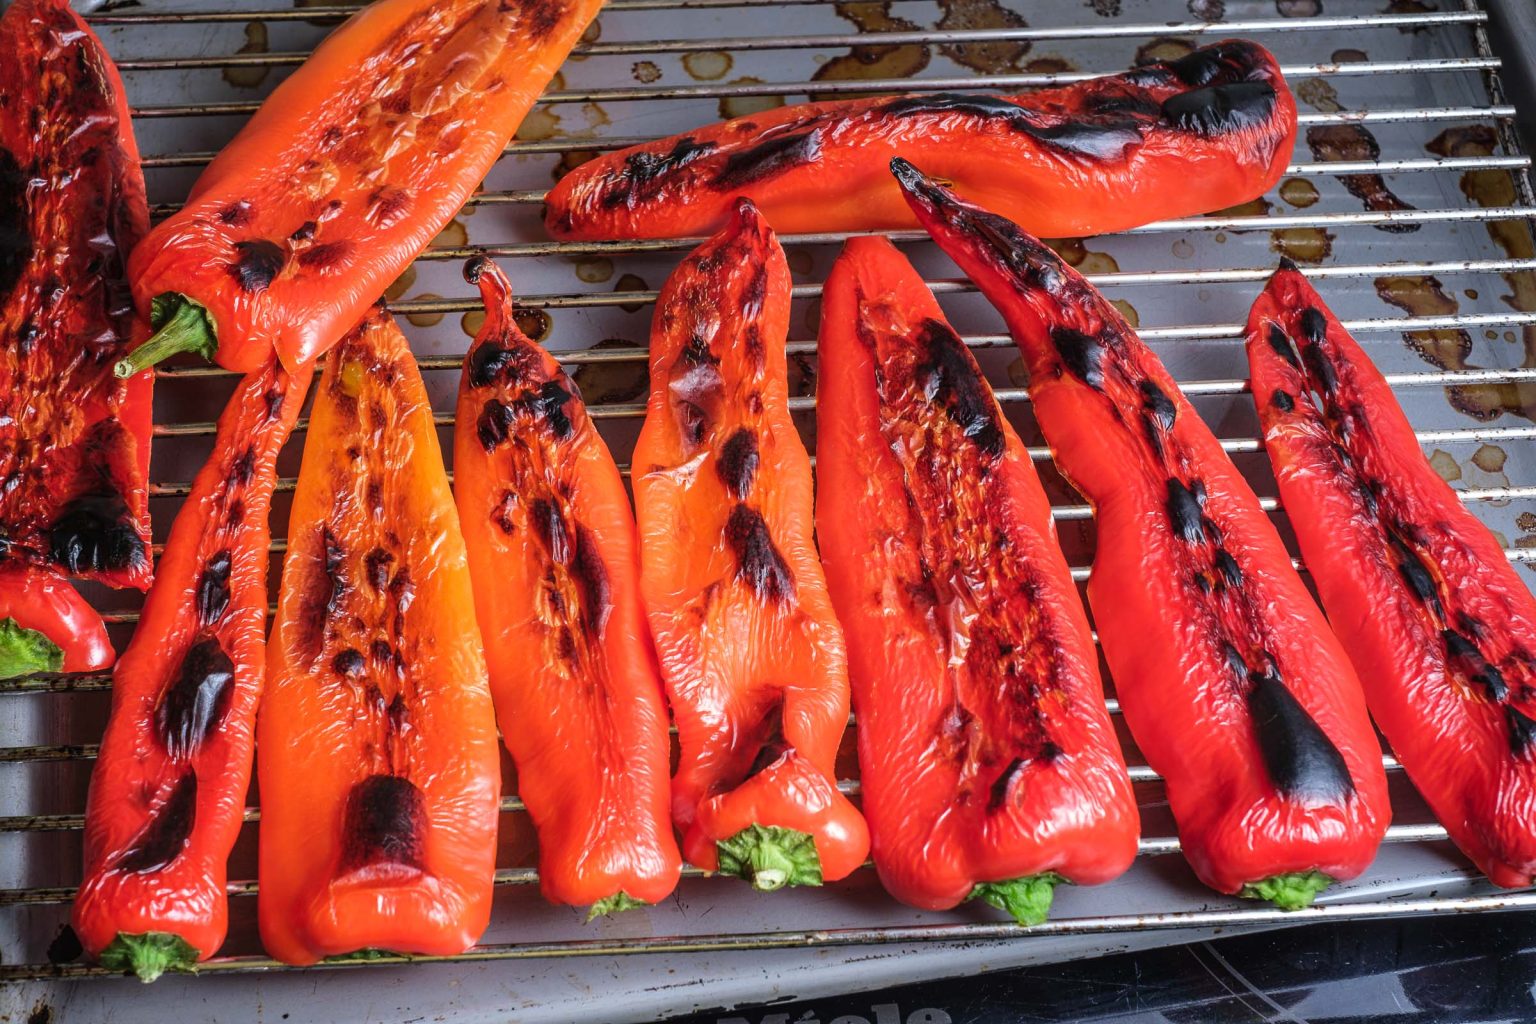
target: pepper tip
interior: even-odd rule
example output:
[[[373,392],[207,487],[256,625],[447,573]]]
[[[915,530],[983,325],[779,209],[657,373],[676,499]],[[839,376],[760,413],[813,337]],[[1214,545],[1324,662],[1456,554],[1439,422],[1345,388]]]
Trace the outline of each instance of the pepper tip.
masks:
[[[490,257],[484,254],[479,254],[468,259],[464,265],[463,274],[466,282],[473,285],[478,285],[481,278],[488,268],[494,265]]]

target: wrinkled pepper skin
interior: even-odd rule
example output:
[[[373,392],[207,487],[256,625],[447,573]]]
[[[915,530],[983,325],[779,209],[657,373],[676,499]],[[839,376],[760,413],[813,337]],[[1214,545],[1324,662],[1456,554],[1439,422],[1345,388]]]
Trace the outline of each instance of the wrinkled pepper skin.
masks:
[[[70,584],[48,571],[25,567],[0,567],[0,680],[34,672],[77,672],[101,670],[113,664],[114,654],[102,618]]]
[[[367,949],[438,955],[461,953],[476,942],[490,920],[500,791],[499,750],[467,559],[426,390],[406,340],[387,312],[377,308],[329,353],[317,393],[290,516],[292,527],[268,658],[269,681],[257,720],[261,808],[258,916],[263,945],[276,959],[299,965]]]
[[[738,197],[750,197],[779,232],[865,231],[917,226],[886,170],[893,156],[905,156],[954,182],[958,191],[1050,238],[1109,233],[1151,221],[1225,208],[1261,195],[1279,179],[1290,156],[1296,133],[1296,106],[1272,55],[1252,42],[1225,40],[1178,59],[1060,88],[1007,97],[973,93],[935,93],[790,106],[754,114],[598,157],[563,177],[546,200],[546,229],[557,238],[586,239],[688,236],[710,232],[728,219]]]
[[[947,322],[921,277],[887,239],[867,236],[850,239],[825,284],[818,346],[817,529],[829,590],[847,639],[859,746],[862,804],[881,881],[897,899],[925,909],[946,909],[969,897],[1040,888],[1044,899],[1027,906],[1020,923],[1043,921],[1053,880],[1093,885],[1119,876],[1136,856],[1140,817],[1106,708],[1089,624],[1055,534],[1050,505],[1023,445],[1002,412],[972,355]]]
[[[183,208],[155,229],[133,255],[129,267],[138,306],[160,332],[121,372],[159,360],[174,351],[195,350],[238,373],[257,369],[274,352],[291,369],[322,354],[358,322],[376,299],[466,203],[601,5],[601,0],[377,0],[334,31],[293,75],[285,80],[200,176]]]
[[[641,586],[682,751],[672,788],[672,816],[683,836],[683,856],[699,867],[739,874],[763,889],[841,879],[864,862],[869,832],[858,810],[835,788],[834,759],[850,710],[844,646],[812,539],[812,483],[809,461],[789,414],[785,347],[790,300],[789,272],[777,238],[750,203],[742,201],[730,225],[687,256],[660,293],[652,329],[649,403],[632,462],[641,547]]]
[[[1157,358],[1109,302],[1053,253],[1005,219],[963,202],[900,160],[892,164],[925,228],[1000,311],[1026,362],[1035,414],[1061,470],[1094,506],[1098,544],[1087,594],[1126,722],[1150,766],[1163,777],[1184,854],[1202,881],[1218,891],[1267,898],[1285,907],[1304,906],[1327,881],[1355,878],[1371,861],[1391,817],[1380,751],[1353,668],[1292,566],[1283,544],[1248,485]]]
[[[1282,501],[1331,623],[1355,662],[1372,714],[1412,781],[1460,848],[1499,886],[1524,887],[1536,878],[1536,603],[1494,537],[1425,459],[1416,436],[1385,380],[1293,265],[1274,274],[1248,318],[1247,344],[1255,400]]]
[[[0,237],[0,558],[0,570],[22,566],[122,587],[148,588],[152,575],[147,497],[152,374],[117,380],[111,370],[135,339],[136,319],[124,272],[128,252],[147,231],[148,214],[139,159],[120,77],[95,35],[62,0],[16,0],[0,20]],[[93,631],[100,623],[80,617]]]
[[[223,943],[227,921],[226,862],[242,823],[250,776],[256,709],[265,676],[269,512],[277,455],[298,416],[309,382],[310,366],[291,376],[276,361],[241,381],[218,423],[212,456],[197,475],[174,523],[133,639],[114,670],[111,714],[91,781],[85,821],[85,877],[75,902],[72,923],[86,951],[113,969],[129,970],[149,982],[166,969],[189,970]]]
[[[509,281],[491,260],[479,256],[465,270],[483,297],[487,317],[465,361],[459,394],[455,435],[455,491],[470,561],[500,731],[517,765],[518,789],[539,833],[541,891],[550,902],[592,907],[593,915],[661,901],[675,889],[682,863],[669,818],[669,740],[661,680],[640,597],[636,529],[622,477],[571,381],[552,356],[517,329]]]

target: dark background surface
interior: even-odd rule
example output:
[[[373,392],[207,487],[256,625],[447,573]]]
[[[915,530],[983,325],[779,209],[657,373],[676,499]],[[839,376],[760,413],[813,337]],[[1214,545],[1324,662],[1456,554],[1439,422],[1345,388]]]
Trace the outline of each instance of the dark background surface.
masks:
[[[1065,964],[1029,968],[834,998],[713,1012],[676,1019],[672,1024],[1054,1024],[1058,1022],[1123,1022],[1129,1024],[1242,1024],[1250,1022],[1327,1022],[1333,1024],[1488,1024],[1536,1020],[1536,914],[1513,912],[1304,927]]]

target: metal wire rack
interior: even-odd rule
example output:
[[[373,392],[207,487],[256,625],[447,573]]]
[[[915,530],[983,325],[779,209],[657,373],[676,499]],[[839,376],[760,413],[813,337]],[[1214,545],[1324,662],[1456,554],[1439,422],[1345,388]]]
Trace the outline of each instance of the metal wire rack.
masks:
[[[519,303],[581,383],[615,454],[626,458],[642,411],[646,323],[659,283],[691,239],[577,244],[544,240],[535,217],[550,177],[589,154],[764,105],[859,93],[964,88],[1019,90],[1080,80],[1207,37],[1250,36],[1275,49],[1302,101],[1302,142],[1277,194],[1228,212],[1150,224],[1113,238],[1063,241],[1063,251],[1113,298],[1124,301],[1282,524],[1246,392],[1239,336],[1246,307],[1280,251],[1298,258],[1386,371],[1437,464],[1505,540],[1508,557],[1536,568],[1536,288],[1535,199],[1478,0],[1376,4],[1330,0],[1328,15],[1292,16],[1322,5],[1269,0],[1124,0],[1081,0],[1015,12],[994,0],[843,2],[820,0],[614,0],[466,211],[388,294],[414,343],[447,439],[456,374],[479,304],[457,278],[460,260],[487,251],[525,288]],[[742,886],[688,872],[679,900],[594,935],[537,899],[531,831],[519,799],[505,798],[496,921],[485,943],[455,961],[509,960],[965,942],[1047,943],[1055,938],[1192,928],[1276,926],[1320,920],[1536,907],[1536,893],[1489,893],[1449,848],[1388,753],[1397,813],[1380,869],[1311,910],[1288,914],[1203,893],[1180,864],[1159,781],[1121,729],[1145,818],[1142,858],[1124,884],[1062,895],[1057,918],[1026,933],[981,913],[917,914],[881,900],[869,869],[857,873],[844,899],[811,905],[792,893],[712,928],[700,908],[740,903]],[[195,0],[148,1],[91,15],[125,73],[157,216],[170,212],[194,175],[284,72],[355,5],[182,10]],[[0,683],[0,981],[90,977],[103,972],[73,959],[59,937],[79,870],[80,810],[109,696],[110,673],[26,677]],[[897,233],[984,364],[1047,482],[1075,578],[1086,579],[1092,548],[1091,513],[1053,472],[995,317],[918,234]],[[208,445],[231,375],[211,366],[177,365],[160,371],[152,496],[156,538],[161,540]],[[786,235],[795,284],[793,408],[812,437],[815,300],[842,234]],[[253,940],[253,838],[261,813],[253,801],[233,866],[230,951],[203,966],[211,974],[276,971]],[[90,589],[122,647],[137,619],[137,595]],[[274,513],[273,554],[281,553],[298,444],[290,444]],[[1395,202],[1361,199],[1360,177],[1378,181]],[[843,791],[857,795],[856,765],[845,743]]]

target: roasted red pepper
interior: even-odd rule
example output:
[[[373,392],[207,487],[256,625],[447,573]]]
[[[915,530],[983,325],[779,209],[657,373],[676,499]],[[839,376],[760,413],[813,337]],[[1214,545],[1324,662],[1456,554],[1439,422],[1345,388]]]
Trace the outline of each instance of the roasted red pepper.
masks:
[[[1139,823],[1136,802],[1105,706],[1089,624],[1055,535],[1051,509],[1028,454],[994,398],[974,358],[947,322],[921,277],[888,241],[868,236],[850,239],[825,284],[818,346],[817,529],[830,592],[846,637],[858,730],[862,807],[869,825],[875,863],[885,887],[905,903],[940,910],[980,897],[1032,925],[1045,919],[1056,882],[1100,883],[1123,873],[1136,854]]]
[[[77,672],[103,669],[112,664],[114,653],[101,617],[68,583],[47,570],[10,566],[0,568],[0,680],[36,672]]]
[[[1536,881],[1536,604],[1496,540],[1431,466],[1385,380],[1292,264],[1274,275],[1249,316],[1247,342],[1255,400],[1285,509],[1333,627],[1354,660],[1372,713],[1410,778],[1456,842],[1496,884],[1515,888]]]
[[[111,663],[111,648],[97,643],[103,629],[99,617],[47,574],[82,576],[116,586],[147,587],[152,576],[147,501],[151,374],[118,381],[111,369],[132,343],[136,321],[125,280],[126,255],[148,228],[144,185],[121,80],[99,41],[62,0],[16,0],[0,20],[0,217],[0,571],[26,578],[28,587],[47,589],[49,607],[71,606],[67,617],[33,615],[50,644],[33,648],[45,662],[16,661],[19,671],[35,670],[58,659],[98,668]],[[18,619],[0,617],[0,630],[14,634]],[[10,591],[0,600],[16,607],[23,596]]]
[[[259,916],[262,943],[275,958],[298,965],[369,949],[451,956],[474,945],[490,920],[500,786],[499,751],[465,548],[441,455],[429,397],[405,338],[387,312],[377,308],[330,352],[313,408],[292,508],[290,536],[258,725],[261,810]]]
[[[925,228],[1001,312],[1028,368],[1034,411],[1061,470],[1094,505],[1098,549],[1087,590],[1103,649],[1128,726],[1150,766],[1162,775],[1184,852],[1200,879],[1219,891],[1265,898],[1289,909],[1307,904],[1329,881],[1353,878],[1370,864],[1391,816],[1380,752],[1354,671],[1291,564],[1289,555],[1249,486],[1156,357],[1109,302],[1051,251],[1007,220],[961,201],[899,159],[892,166]]]
[[[111,969],[132,971],[148,982],[167,969],[186,970],[215,952],[225,936],[227,916],[226,861],[241,826],[250,777],[255,713],[265,674],[269,511],[277,455],[302,406],[311,372],[307,365],[292,377],[275,362],[242,380],[219,421],[212,456],[198,474],[173,526],[135,635],[114,671],[112,711],[92,777],[85,822],[85,877],[74,904],[73,925],[86,951]]]
[[[791,106],[751,115],[597,157],[564,177],[547,198],[545,223],[554,237],[580,239],[686,236],[709,232],[727,220],[738,197],[750,197],[781,232],[861,231],[917,225],[886,172],[890,158],[907,155],[953,181],[959,191],[1051,237],[1107,233],[1156,220],[1224,208],[1260,196],[1278,180],[1291,154],[1297,123],[1294,101],[1272,56],[1254,43],[1226,40],[1172,61],[1055,89],[1008,97],[968,93],[936,93]]]
[[[178,351],[195,351],[238,373],[256,370],[275,352],[291,370],[321,354],[359,321],[373,302],[454,216],[485,177],[526,114],[602,4],[597,0],[378,0],[333,31],[301,68],[283,82],[198,179],[183,209],[160,224],[133,253],[130,267],[135,299],[158,333],[119,366],[119,373],[133,373]]]
[[[731,224],[686,257],[659,295],[652,331],[648,412],[635,447],[632,470],[641,541],[641,586],[682,750],[673,783],[672,807],[687,859],[702,868],[740,875],[762,890],[841,879],[861,864],[868,850],[868,831],[857,809],[837,790],[833,764],[850,708],[844,646],[812,540],[812,485],[809,461],[789,413],[785,346],[790,302],[789,271],[776,237],[749,202],[740,203]]]
[[[465,276],[480,287],[487,317],[465,361],[458,401],[455,437],[455,491],[472,567],[478,611],[502,735],[517,764],[518,789],[539,833],[541,891],[550,901],[592,907],[591,916],[663,900],[676,887],[681,860],[669,820],[669,739],[659,671],[640,599],[635,525],[622,477],[572,383],[551,355],[525,336],[516,325],[509,281],[490,259],[481,256],[468,264]]]

